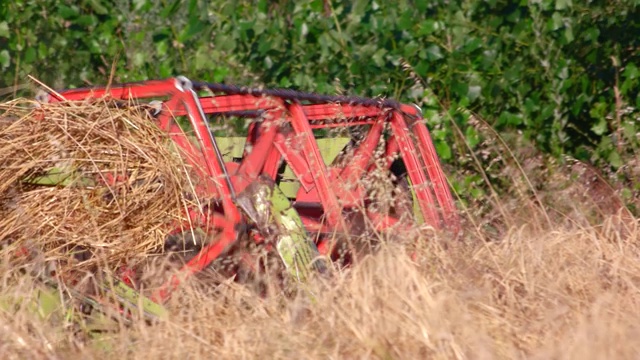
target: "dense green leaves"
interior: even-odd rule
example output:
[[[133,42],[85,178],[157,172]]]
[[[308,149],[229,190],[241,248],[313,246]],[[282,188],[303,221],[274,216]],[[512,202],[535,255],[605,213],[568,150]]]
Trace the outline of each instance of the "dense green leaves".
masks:
[[[497,130],[516,129],[550,154],[568,153],[587,160],[617,167],[624,152],[638,147],[637,131],[639,111],[640,59],[640,0],[475,1],[355,1],[303,0],[298,1],[234,0],[199,1],[195,0],[23,0],[1,2],[0,14],[0,89],[25,82],[29,73],[58,88],[106,83],[112,64],[116,62],[116,81],[133,81],[182,74],[194,79],[291,88],[328,93],[344,92],[368,96],[388,96],[426,106],[432,93],[437,99],[429,124],[440,134],[436,137],[438,153],[447,161],[456,161],[457,144],[446,110],[455,115],[460,108],[476,112]],[[453,118],[472,147],[481,141],[469,126],[465,117]]]

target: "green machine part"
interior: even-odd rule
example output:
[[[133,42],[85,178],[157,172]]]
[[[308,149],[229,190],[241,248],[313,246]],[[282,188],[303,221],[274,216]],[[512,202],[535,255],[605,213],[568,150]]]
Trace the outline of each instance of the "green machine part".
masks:
[[[272,219],[276,222],[277,226],[283,230],[279,236],[277,243],[277,248],[278,252],[290,274],[299,280],[304,281],[308,276],[310,270],[316,270],[322,272],[324,269],[324,264],[319,258],[320,254],[315,244],[310,238],[297,211],[293,208],[289,200],[284,193],[279,187],[273,187],[271,195],[271,209]]]
[[[102,284],[103,289],[108,290],[107,296],[116,301],[118,305],[113,302],[105,304],[92,297],[85,296],[69,288],[62,290],[56,282],[47,281],[45,282],[37,282],[27,291],[21,292],[0,294],[0,312],[10,315],[20,312],[26,313],[55,327],[67,327],[71,322],[91,340],[90,346],[106,353],[110,352],[118,338],[114,335],[120,328],[117,318],[128,322],[129,318],[118,314],[120,309],[125,310],[125,313],[140,314],[145,319],[149,321],[166,318],[168,312],[160,305],[153,302],[125,284],[117,281],[108,281]],[[70,305],[77,301],[93,309],[89,312]]]
[[[57,282],[51,280],[38,282],[27,292],[15,293],[7,293],[0,295],[0,311],[10,314],[19,310],[34,315],[43,320],[56,321],[72,321],[78,324],[82,324],[83,329],[87,331],[102,331],[117,328],[117,323],[113,322],[113,313],[118,311],[115,304],[105,305],[93,297],[86,296],[70,288],[60,289]],[[111,296],[125,312],[133,314],[140,314],[147,320],[165,319],[168,314],[167,310],[159,304],[152,301],[120,281],[113,279],[109,279],[103,282],[101,286],[107,297]],[[85,305],[89,305],[93,310],[88,314],[80,312],[69,305],[71,298]],[[106,306],[115,306],[108,312]]]
[[[236,200],[239,206],[265,237],[270,238],[275,242],[277,250],[289,274],[299,281],[305,281],[312,271],[324,271],[325,264],[320,258],[319,252],[315,244],[311,239],[306,230],[299,215],[283,191],[267,176],[261,176],[246,188],[243,192],[239,194]]]

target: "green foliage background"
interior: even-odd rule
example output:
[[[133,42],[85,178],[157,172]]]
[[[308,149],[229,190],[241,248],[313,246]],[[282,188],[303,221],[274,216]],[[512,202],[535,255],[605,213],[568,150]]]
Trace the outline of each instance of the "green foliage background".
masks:
[[[614,170],[624,165],[624,159],[638,153],[640,124],[640,0],[525,0],[341,1],[319,0],[278,1],[256,0],[77,0],[4,0],[0,6],[0,89],[26,83],[28,73],[58,88],[106,83],[112,64],[116,62],[116,81],[130,81],[184,75],[193,79],[249,85],[293,88],[308,91],[394,97],[402,101],[419,103],[425,110],[441,158],[448,163],[463,161],[457,157],[461,145],[475,147],[482,141],[475,127],[468,125],[473,113],[499,131],[515,131],[544,151],[557,157],[566,154]]]

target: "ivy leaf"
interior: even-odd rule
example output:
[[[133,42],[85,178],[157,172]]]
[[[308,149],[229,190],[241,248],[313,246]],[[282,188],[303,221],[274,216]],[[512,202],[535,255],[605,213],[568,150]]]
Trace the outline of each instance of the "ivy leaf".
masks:
[[[7,50],[3,50],[1,51],[0,52],[0,65],[3,69],[8,67],[10,63],[11,58],[8,51]]]
[[[562,16],[559,12],[554,12],[550,20],[549,21],[548,26],[551,31],[555,31],[561,28],[564,24],[564,20]]]
[[[142,52],[136,52],[133,57],[133,65],[136,67],[141,67],[145,62],[145,54]]]
[[[567,26],[565,29],[564,34],[565,43],[568,44],[574,41],[574,36],[573,31],[571,26]]]
[[[95,13],[101,15],[105,15],[109,13],[108,9],[104,6],[100,0],[90,0],[89,2],[91,6]]]
[[[191,18],[186,28],[180,34],[178,39],[181,43],[185,43],[204,30],[205,26],[205,23],[196,18]]]
[[[377,66],[379,67],[383,67],[385,62],[383,58],[387,51],[383,48],[381,48],[373,54],[372,59]]]
[[[621,167],[622,165],[622,160],[619,153],[617,151],[613,150],[609,153],[608,159],[607,159],[609,163],[612,167],[616,169]]]
[[[311,10],[317,13],[321,13],[323,11],[324,5],[324,0],[315,0],[311,2],[310,6]]]
[[[640,73],[637,66],[633,63],[630,63],[625,66],[625,68],[623,72],[623,76],[628,79],[635,79],[639,77]]]
[[[438,25],[436,21],[429,19],[424,21],[420,24],[420,26],[418,31],[418,35],[428,35],[433,33],[438,30]]]
[[[467,96],[471,102],[475,101],[480,95],[481,93],[482,87],[478,85],[471,85],[473,86],[469,86]]]
[[[6,21],[2,21],[1,23],[0,21],[0,37],[9,38],[10,34],[9,29],[9,27]]]
[[[522,124],[522,119],[520,116],[509,111],[503,111],[500,116],[499,119],[498,123],[502,125],[513,126],[517,126]]]
[[[435,145],[438,155],[444,160],[450,160],[452,156],[452,151],[449,145],[444,141],[440,141],[435,144]]]
[[[605,118],[600,118],[597,123],[592,126],[591,129],[596,135],[600,136],[604,134],[607,130],[608,128],[607,123]]]
[[[474,127],[470,126],[466,128],[465,133],[465,137],[467,142],[471,148],[475,148],[475,147],[480,141],[480,139],[477,132]]]
[[[468,83],[459,81],[454,81],[451,85],[451,90],[460,97],[463,98],[463,97],[467,97],[470,90],[469,87]]]
[[[37,56],[36,51],[34,47],[29,47],[25,52],[25,54],[23,60],[25,63],[29,64],[33,63]]]
[[[443,58],[444,57],[440,49],[437,45],[433,44],[426,48],[429,60],[438,60]]]
[[[77,17],[79,13],[78,9],[74,6],[61,5],[58,9],[58,14],[62,19],[69,20],[73,19]]]
[[[567,9],[572,7],[572,0],[556,0],[555,5],[555,9],[558,10],[562,10]]]

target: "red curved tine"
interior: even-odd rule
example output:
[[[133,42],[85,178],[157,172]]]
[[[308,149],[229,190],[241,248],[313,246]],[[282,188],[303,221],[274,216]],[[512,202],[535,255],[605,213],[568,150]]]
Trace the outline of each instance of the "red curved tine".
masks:
[[[347,184],[357,184],[364,174],[372,160],[374,151],[380,140],[384,127],[384,119],[382,114],[371,127],[367,135],[354,152],[352,161],[343,168],[340,172],[337,180],[341,181]]]
[[[331,186],[328,175],[327,168],[321,155],[319,149],[308,120],[300,104],[294,103],[288,106],[289,113],[291,114],[291,123],[297,139],[302,147],[303,155],[307,162],[321,201],[325,208],[325,212],[329,224],[342,231],[346,231],[347,227],[342,216],[342,209],[334,192]]]
[[[441,229],[441,225],[439,219],[435,206],[435,202],[425,173],[417,156],[418,153],[409,132],[407,124],[402,114],[397,111],[392,112],[391,126],[394,137],[398,143],[400,152],[418,200],[419,206],[425,218],[425,221],[436,229]]]
[[[232,244],[239,238],[237,229],[242,220],[241,214],[235,204],[235,192],[223,161],[222,156],[212,135],[209,130],[206,118],[197,95],[191,87],[191,83],[186,80],[177,80],[173,96],[181,98],[181,104],[184,108],[196,135],[207,169],[208,175],[217,183],[225,218],[227,220],[219,240],[203,248],[198,255],[191,260],[156,291],[152,297],[153,300],[162,302],[170,296],[171,291],[177,287],[187,277],[204,269],[228,248]]]
[[[226,226],[220,237],[220,239],[204,248],[200,253],[183,267],[158,289],[154,292],[151,298],[154,301],[162,303],[168,299],[172,291],[176,289],[186,278],[205,269],[208,265],[216,259],[231,245],[237,241],[237,234],[234,227]]]
[[[442,209],[445,224],[448,228],[457,233],[460,229],[460,221],[450,189],[443,171],[430,135],[426,126],[422,120],[417,118],[411,126],[412,126],[417,136],[418,142],[418,147],[425,162],[426,169],[433,186],[437,200]]]
[[[163,104],[162,110],[158,116],[158,120],[160,128],[165,131],[174,143],[184,159],[196,173],[199,181],[196,185],[196,194],[200,197],[211,197],[218,193],[218,187],[213,178],[208,176],[207,165],[202,154],[188,138],[184,132],[174,120],[176,110],[181,109],[181,100],[179,96],[174,96]]]
[[[96,98],[109,97],[121,100],[127,100],[160,97],[165,97],[174,92],[176,79],[171,78],[164,80],[154,80],[137,83],[132,83],[119,85],[115,85],[110,87],[86,88],[64,90],[60,92],[67,101],[74,101],[85,100],[91,98]]]
[[[262,130],[260,134],[253,144],[252,150],[245,155],[235,175],[237,179],[234,183],[238,191],[242,191],[247,185],[257,178],[260,173],[264,172],[265,167],[269,167],[267,173],[271,178],[275,180],[278,165],[280,157],[275,150],[274,144],[276,136],[280,129],[280,122],[284,113],[283,108],[271,110],[265,115],[265,119],[258,129],[251,130]]]

